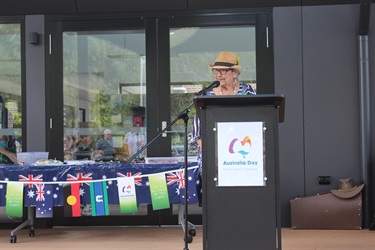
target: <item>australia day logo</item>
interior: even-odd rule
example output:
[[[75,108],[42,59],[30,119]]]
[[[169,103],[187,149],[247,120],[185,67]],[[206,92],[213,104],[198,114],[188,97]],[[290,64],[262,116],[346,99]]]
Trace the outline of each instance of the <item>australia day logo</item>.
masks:
[[[239,139],[235,138],[230,142],[229,147],[229,153],[232,154],[240,154],[244,158],[249,154],[252,146],[252,144],[251,140],[249,136],[245,136],[243,140],[241,142]]]
[[[132,189],[130,185],[125,186],[123,187],[122,192],[128,194],[129,196],[132,191]]]

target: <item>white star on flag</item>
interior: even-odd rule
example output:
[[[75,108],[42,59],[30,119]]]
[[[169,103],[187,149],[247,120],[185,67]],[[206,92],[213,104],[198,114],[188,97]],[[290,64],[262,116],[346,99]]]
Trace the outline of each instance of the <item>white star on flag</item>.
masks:
[[[33,198],[35,195],[34,191],[33,190],[29,190],[27,195],[28,195],[29,198]]]

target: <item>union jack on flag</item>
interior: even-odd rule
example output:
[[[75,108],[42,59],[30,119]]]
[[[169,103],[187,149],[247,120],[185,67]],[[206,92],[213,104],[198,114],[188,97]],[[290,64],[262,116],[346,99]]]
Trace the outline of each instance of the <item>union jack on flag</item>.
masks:
[[[37,188],[36,195],[37,193],[36,201],[45,201],[44,193],[45,194],[44,188],[44,184],[37,184],[36,187]]]
[[[169,186],[177,182],[178,184],[178,188],[180,189],[184,189],[185,187],[185,179],[184,172],[182,169],[181,171],[177,171],[174,173],[167,173],[167,185]]]
[[[82,173],[78,173],[76,176],[70,175],[72,174],[67,174],[67,181],[82,181],[92,180],[92,173],[90,173],[83,175]],[[89,186],[89,183],[87,182],[81,182],[80,185],[81,186],[83,186],[83,183],[84,183]]]
[[[134,177],[134,181],[135,185],[140,186],[142,186],[142,177],[140,175],[142,174],[142,172],[138,172],[133,175],[132,174],[131,172],[127,172],[126,175],[123,174],[119,172],[117,172],[117,176],[122,177],[122,178],[125,177]],[[137,177],[135,176],[139,176],[140,177]]]
[[[32,174],[29,174],[28,177],[22,176],[24,175],[19,175],[19,181],[22,182],[29,182],[29,188],[33,188],[34,184],[31,182],[43,182],[43,179],[40,179],[44,176],[41,174],[40,174],[34,177]]]

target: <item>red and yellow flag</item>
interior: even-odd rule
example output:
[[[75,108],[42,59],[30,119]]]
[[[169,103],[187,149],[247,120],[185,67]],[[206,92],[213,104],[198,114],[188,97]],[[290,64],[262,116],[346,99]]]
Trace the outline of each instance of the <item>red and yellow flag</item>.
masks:
[[[81,216],[80,199],[80,183],[75,183],[64,186],[63,192],[64,196],[64,215],[67,217],[79,217]]]

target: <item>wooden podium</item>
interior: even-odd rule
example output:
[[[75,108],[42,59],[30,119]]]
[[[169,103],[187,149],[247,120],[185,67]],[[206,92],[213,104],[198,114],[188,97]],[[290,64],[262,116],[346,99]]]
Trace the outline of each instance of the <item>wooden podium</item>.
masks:
[[[202,137],[202,170],[203,201],[203,250],[245,250],[249,249],[260,250],[281,250],[281,242],[279,186],[278,151],[278,124],[284,120],[284,103],[285,99],[283,95],[256,95],[252,96],[204,96],[195,98],[194,103],[201,121]]]

